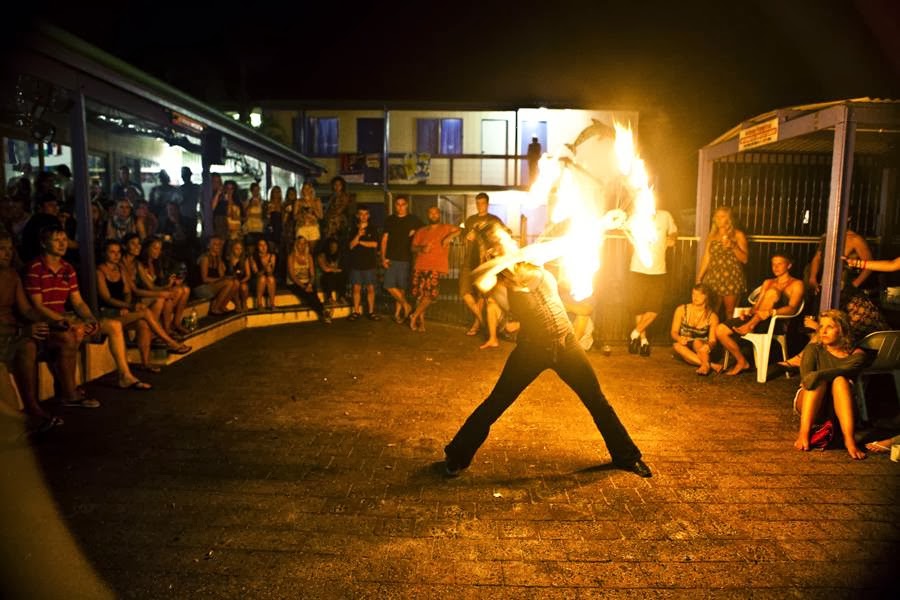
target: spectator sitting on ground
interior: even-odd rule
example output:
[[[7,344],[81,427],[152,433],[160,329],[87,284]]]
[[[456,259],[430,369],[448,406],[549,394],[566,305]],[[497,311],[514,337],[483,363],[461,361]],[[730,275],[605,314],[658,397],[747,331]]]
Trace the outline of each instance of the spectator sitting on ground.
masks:
[[[261,238],[256,241],[255,251],[250,260],[250,269],[255,279],[255,310],[275,309],[276,287],[276,280],[275,276],[276,258],[275,254],[270,252],[269,243],[266,239]]]
[[[790,275],[791,259],[781,254],[774,254],[771,259],[771,268],[775,277],[764,281],[756,303],[750,312],[739,317],[729,319],[719,324],[715,336],[735,359],[736,365],[725,374],[734,376],[750,369],[750,365],[744,357],[736,340],[732,336],[736,334],[742,336],[751,332],[767,332],[770,317],[777,314],[786,315],[796,315],[803,300],[804,290],[803,282]]]
[[[43,345],[49,334],[49,327],[29,302],[25,294],[22,282],[12,265],[15,252],[11,235],[0,227],[0,362],[14,378],[27,416],[37,421],[33,424],[34,430],[45,430],[62,423],[61,419],[55,417],[41,407],[38,401],[37,378],[37,361],[39,344]],[[7,375],[0,372],[0,377]]]
[[[154,334],[166,343],[171,353],[184,354],[190,352],[191,347],[177,342],[169,335],[146,306],[140,302],[133,302],[131,283],[120,266],[122,251],[121,243],[116,240],[106,240],[103,251],[105,261],[97,267],[98,300],[100,305],[100,315],[106,318],[118,320],[125,329],[135,329],[137,343],[141,358],[141,366],[144,371],[157,373],[161,370],[150,362],[151,341]]]
[[[320,274],[320,283],[326,304],[336,304],[344,299],[346,291],[346,277],[342,267],[341,247],[337,238],[332,237],[325,239],[316,261]]]
[[[686,362],[697,367],[696,374],[704,376],[721,371],[722,365],[710,362],[710,355],[717,342],[716,333],[719,323],[718,316],[709,306],[710,289],[706,284],[698,283],[692,287],[690,304],[679,305],[675,310],[670,330],[670,334],[674,342],[672,350]]]
[[[819,320],[819,342],[808,344],[803,352],[801,368],[801,387],[795,399],[795,409],[800,415],[800,425],[798,435],[794,445],[797,450],[806,451],[810,449],[813,424],[828,421],[832,415],[837,418],[847,452],[855,460],[866,458],[866,454],[856,446],[854,435],[854,402],[851,389],[850,379],[864,365],[866,358],[865,353],[859,349],[852,350],[847,314],[837,310],[828,310],[821,314]]]
[[[234,298],[237,312],[245,312],[247,305],[247,300],[249,297],[249,281],[251,274],[249,263],[244,248],[243,240],[237,239],[233,239],[228,243],[225,260],[225,268],[226,276],[233,278],[237,285],[237,293]]]
[[[224,241],[220,236],[212,236],[208,243],[208,250],[198,259],[201,285],[197,286],[194,291],[198,298],[211,299],[209,314],[214,315],[226,314],[228,303],[235,299],[239,292],[239,283],[232,277],[226,276],[225,262],[222,253]]]
[[[143,242],[140,255],[137,262],[137,281],[138,287],[152,293],[163,294],[164,301],[160,321],[168,335],[175,333],[185,335],[189,332],[181,325],[184,311],[190,296],[190,288],[185,284],[182,276],[177,273],[166,273],[163,266],[162,258],[163,244],[159,238],[149,238]]]
[[[74,268],[62,259],[68,244],[66,233],[61,227],[51,227],[40,232],[44,254],[30,263],[26,269],[25,286],[35,308],[51,325],[50,343],[63,347],[62,367],[60,376],[56,377],[61,389],[63,405],[90,408],[96,408],[101,405],[96,399],[81,397],[76,389],[75,378],[75,364],[77,349],[83,339],[100,332],[106,335],[109,349],[118,370],[118,386],[123,389],[149,390],[153,386],[139,380],[131,371],[127,361],[126,346],[121,322],[109,319],[97,320],[81,297]],[[64,309],[68,301],[81,322],[71,322]]]
[[[328,324],[332,323],[330,314],[324,307],[315,289],[315,273],[313,260],[311,256],[308,241],[299,235],[295,241],[293,250],[289,256],[287,269],[288,279],[288,288],[315,312],[323,323]]]

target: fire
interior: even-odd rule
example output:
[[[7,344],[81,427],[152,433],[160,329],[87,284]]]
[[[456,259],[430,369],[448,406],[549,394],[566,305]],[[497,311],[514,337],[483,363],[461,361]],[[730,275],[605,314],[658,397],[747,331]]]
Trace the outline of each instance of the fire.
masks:
[[[556,251],[560,262],[560,279],[569,286],[574,299],[579,300],[591,295],[594,276],[601,264],[602,248],[607,231],[623,229],[642,263],[650,265],[652,246],[658,240],[654,220],[657,205],[646,166],[637,152],[632,127],[615,122],[612,128],[596,122],[574,142],[552,156],[545,153],[540,162],[539,176],[530,189],[533,202],[551,202],[551,228],[544,236],[560,243],[541,249],[541,257]],[[554,230],[564,226],[565,233],[559,237]]]
[[[602,247],[608,230],[623,230],[642,263],[649,265],[652,261],[652,248],[658,237],[655,225],[656,202],[645,163],[637,154],[632,127],[617,123],[611,128],[596,121],[575,142],[552,154],[544,153],[539,162],[539,176],[529,190],[532,204],[550,204],[552,224],[536,243],[507,253],[507,258],[539,264],[559,259],[561,283],[568,286],[574,299],[581,300],[591,295],[594,276],[601,264]],[[483,290],[488,290],[496,284],[496,274],[510,264],[508,260],[485,266],[475,283]]]

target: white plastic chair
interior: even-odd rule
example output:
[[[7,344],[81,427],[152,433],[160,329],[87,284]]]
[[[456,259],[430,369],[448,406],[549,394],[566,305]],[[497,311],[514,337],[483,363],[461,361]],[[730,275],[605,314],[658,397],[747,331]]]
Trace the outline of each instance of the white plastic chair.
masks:
[[[781,333],[775,333],[778,321],[791,319],[801,314],[804,308],[805,301],[802,301],[795,313],[790,315],[773,315],[770,320],[768,330],[763,333],[749,333],[742,336],[742,338],[752,343],[754,350],[754,359],[757,370],[757,382],[762,383],[766,382],[770,352],[773,339],[779,343],[782,351],[783,361],[788,359],[786,336],[782,327]],[[754,306],[761,291],[761,286],[752,291],[747,300]],[[735,308],[734,317],[739,317],[746,308]],[[726,351],[723,369],[727,368],[729,355]]]
[[[893,377],[895,390],[900,400],[900,331],[896,330],[872,332],[861,340],[857,347],[867,350],[878,351],[872,363],[862,370],[855,379],[854,387],[858,418],[863,422],[868,422],[867,403],[865,393],[865,380],[872,375],[890,373]]]

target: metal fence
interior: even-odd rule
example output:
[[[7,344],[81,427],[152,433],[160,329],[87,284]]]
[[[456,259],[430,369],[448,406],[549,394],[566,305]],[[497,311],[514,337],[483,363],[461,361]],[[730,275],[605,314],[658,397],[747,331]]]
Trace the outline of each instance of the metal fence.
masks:
[[[604,243],[601,267],[595,292],[594,337],[599,342],[619,343],[625,341],[634,324],[628,278],[631,250],[629,242],[622,236],[609,236]],[[674,247],[667,251],[667,272],[662,312],[651,327],[649,334],[652,340],[668,340],[668,332],[675,307],[690,300],[690,292],[695,280],[698,237],[679,237]],[[750,236],[749,241],[749,261],[745,269],[749,288],[753,289],[770,276],[770,257],[777,252],[789,255],[793,260],[792,274],[800,279],[815,252],[819,237],[774,237]],[[450,276],[442,282],[439,301],[429,309],[428,318],[465,326],[471,323],[472,317],[461,300],[458,290],[458,273],[463,257],[463,243],[456,241],[452,247]]]
[[[714,163],[713,178],[713,207],[730,206],[743,231],[751,235],[780,236],[820,236],[825,232],[829,200],[832,156],[826,154],[745,153],[723,159]],[[850,193],[850,228],[866,237],[878,235],[878,220],[884,165],[876,156],[856,155]]]

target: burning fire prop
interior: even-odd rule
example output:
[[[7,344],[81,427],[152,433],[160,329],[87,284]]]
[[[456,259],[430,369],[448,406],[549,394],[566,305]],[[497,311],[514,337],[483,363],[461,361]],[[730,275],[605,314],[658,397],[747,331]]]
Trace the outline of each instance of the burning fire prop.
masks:
[[[509,238],[503,255],[484,264],[475,274],[477,286],[485,292],[496,285],[496,275],[516,262],[528,262],[541,265],[552,260],[560,259],[560,280],[569,287],[574,298],[579,301],[591,295],[593,278],[601,263],[601,250],[607,231],[622,230],[631,243],[641,262],[648,266],[652,261],[652,246],[658,240],[655,224],[656,202],[644,161],[638,156],[631,127],[616,123],[611,127],[595,120],[574,141],[553,154],[545,153],[539,161],[539,176],[530,188],[530,197],[535,205],[547,203],[551,210],[551,225],[535,243],[519,248]]]

